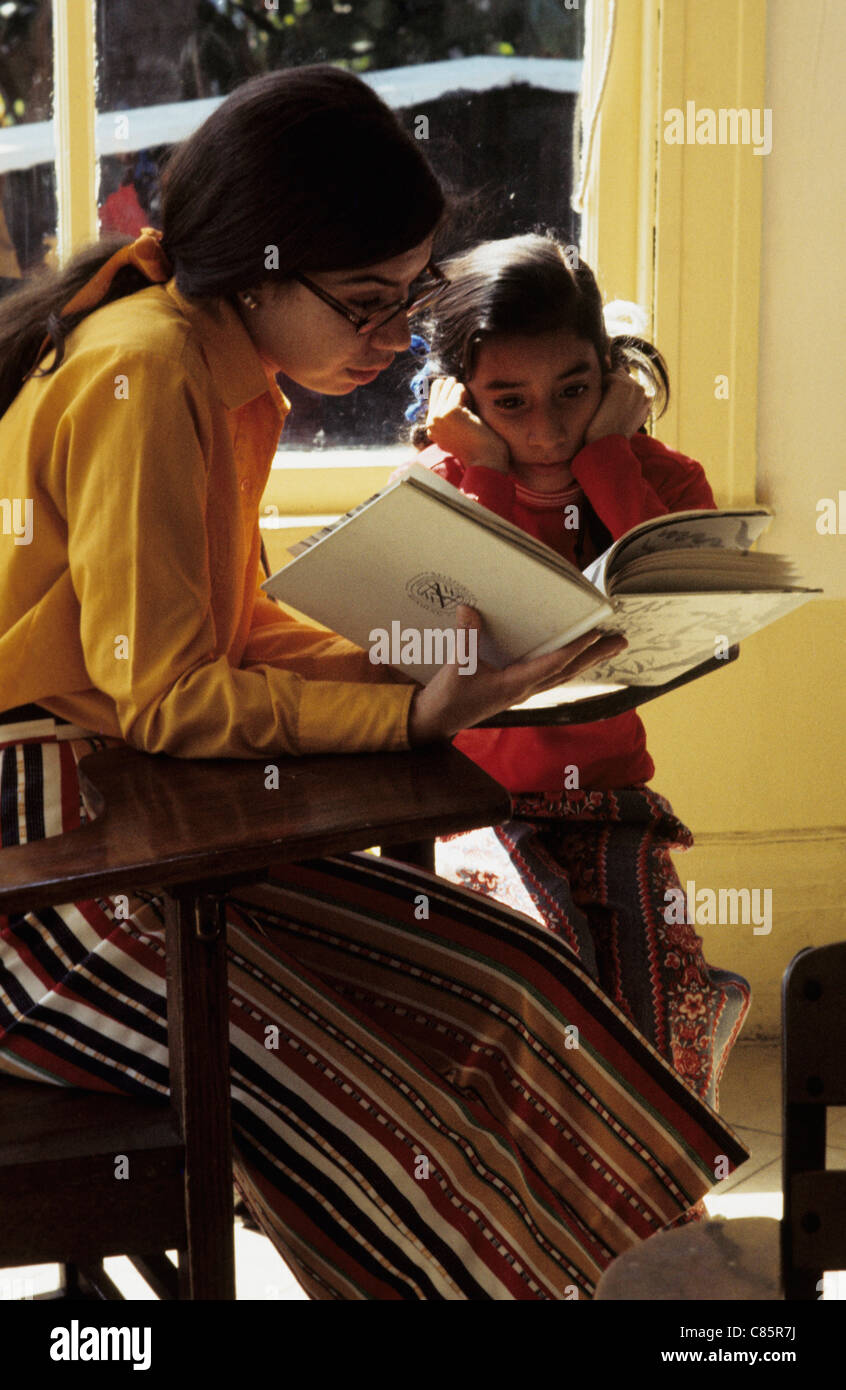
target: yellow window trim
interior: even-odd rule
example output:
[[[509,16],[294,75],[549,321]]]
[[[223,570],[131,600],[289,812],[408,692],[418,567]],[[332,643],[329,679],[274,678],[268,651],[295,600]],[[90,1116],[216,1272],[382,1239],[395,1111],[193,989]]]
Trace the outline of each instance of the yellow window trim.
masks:
[[[750,145],[666,145],[664,113],[694,100],[698,109],[765,109],[766,0],[617,0],[614,46],[584,200],[582,252],[597,270],[605,297],[637,300],[650,314],[652,334],[669,363],[672,392],[670,408],[655,431],[664,442],[703,461],[721,505],[742,505],[755,501],[758,339],[763,163]],[[589,107],[597,85],[612,8],[611,0],[592,0],[588,21],[584,103]],[[716,396],[716,377],[728,377],[728,400]]]
[[[58,215],[58,251],[60,263],[64,264],[78,246],[98,237],[98,223],[96,193],[97,165],[95,142],[95,0],[54,0],[53,20],[54,76],[54,113]]]

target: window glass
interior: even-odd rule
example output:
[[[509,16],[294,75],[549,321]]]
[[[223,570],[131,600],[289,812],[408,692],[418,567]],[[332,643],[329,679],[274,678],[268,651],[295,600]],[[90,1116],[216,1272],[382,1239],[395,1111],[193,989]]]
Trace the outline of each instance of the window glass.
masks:
[[[57,213],[52,116],[53,76],[52,35],[52,6],[49,0],[6,0],[0,6],[0,293],[13,289],[21,277],[36,273],[42,266],[55,264]]]
[[[185,137],[229,91],[252,74],[327,60],[364,76],[393,108],[447,185],[464,196],[448,239],[438,248],[441,255],[479,239],[550,225],[566,240],[577,240],[578,224],[570,209],[574,120],[583,44],[583,12],[558,0],[346,0],[147,0],[100,0],[97,6],[99,198],[101,229],[135,234],[145,224],[158,224],[158,174],[169,143]],[[345,397],[324,398],[279,378],[295,408],[284,435],[284,448],[393,444],[403,426],[414,360],[406,354],[372,384]]]

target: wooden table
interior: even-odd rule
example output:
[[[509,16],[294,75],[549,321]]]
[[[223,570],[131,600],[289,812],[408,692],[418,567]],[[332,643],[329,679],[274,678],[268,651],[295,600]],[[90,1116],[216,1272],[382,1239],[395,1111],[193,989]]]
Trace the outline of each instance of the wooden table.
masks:
[[[172,1104],[176,1112],[172,1143],[164,1143],[162,1106],[136,1102],[139,1170],[152,1145],[170,1170],[139,1199],[140,1183],[132,1183],[134,1204],[106,1211],[104,1191],[117,1203],[123,1183],[91,1184],[92,1166],[115,1151],[115,1128],[129,1132],[129,1098],[62,1092],[9,1079],[0,1081],[0,1182],[4,1197],[4,1247],[14,1264],[76,1259],[76,1254],[45,1253],[64,1223],[67,1248],[84,1245],[85,1258],[99,1259],[116,1239],[151,1240],[144,1252],[167,1249],[175,1208],[180,1230],[180,1297],[234,1298],[233,1203],[228,1058],[228,1001],[223,894],[230,885],[256,880],[269,865],[379,845],[388,847],[500,822],[511,814],[508,792],[448,744],[399,753],[202,761],[173,759],[116,747],[86,756],[79,764],[80,779],[96,818],[77,831],[0,851],[0,916],[78,900],[142,891],[163,894],[166,908],[167,1000]],[[174,1274],[162,1255],[157,1266],[163,1287]]]

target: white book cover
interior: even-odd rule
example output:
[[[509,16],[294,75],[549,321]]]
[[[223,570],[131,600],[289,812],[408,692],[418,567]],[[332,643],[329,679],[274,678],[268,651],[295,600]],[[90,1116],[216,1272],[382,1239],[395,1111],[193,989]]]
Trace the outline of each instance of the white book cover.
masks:
[[[612,606],[565,560],[480,506],[484,524],[468,524],[467,508],[445,504],[432,489],[414,486],[403,477],[347,517],[316,544],[308,547],[262,586],[276,598],[370,651],[375,630],[401,636],[455,628],[455,608],[463,602],[479,610],[486,629],[479,643],[478,657],[498,667],[565,644],[612,615]],[[444,663],[408,660],[413,643],[407,639],[401,669],[425,684]],[[505,530],[529,545],[502,544]],[[437,479],[447,493],[469,503],[457,490]],[[429,470],[415,468],[429,482]]]

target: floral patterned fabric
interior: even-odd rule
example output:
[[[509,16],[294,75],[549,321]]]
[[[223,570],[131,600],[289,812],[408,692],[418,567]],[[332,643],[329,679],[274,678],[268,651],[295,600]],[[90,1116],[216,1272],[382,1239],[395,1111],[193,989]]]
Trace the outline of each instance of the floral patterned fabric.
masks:
[[[505,825],[439,840],[436,871],[451,881],[476,890],[526,914],[560,936],[605,992],[700,1097],[717,1109],[720,1077],[749,1007],[750,985],[739,975],[707,965],[700,938],[690,924],[667,923],[668,890],[681,888],[669,851],[690,848],[694,839],[664,798],[644,786],[610,790],[579,790],[514,796],[515,818]]]

